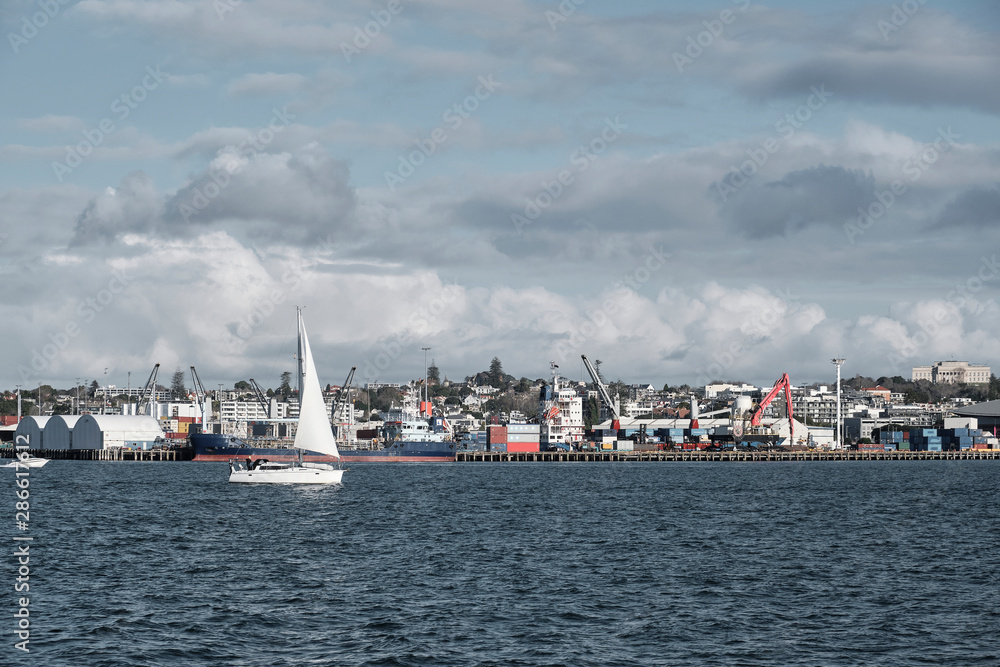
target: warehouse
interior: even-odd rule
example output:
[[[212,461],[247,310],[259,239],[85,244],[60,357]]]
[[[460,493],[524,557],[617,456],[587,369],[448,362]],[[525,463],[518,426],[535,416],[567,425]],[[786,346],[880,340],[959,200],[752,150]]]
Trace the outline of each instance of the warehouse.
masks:
[[[43,437],[45,449],[54,450],[66,450],[73,449],[72,442],[72,434],[74,426],[81,417],[77,415],[57,415],[50,418],[45,425],[43,433]]]
[[[135,449],[152,449],[162,442],[164,435],[154,418],[146,416],[97,415],[84,415],[75,424],[72,434],[72,449],[112,449],[116,448]]]
[[[995,435],[1000,431],[1000,400],[994,400],[966,407],[958,408],[951,411],[955,415],[966,417],[972,417],[978,419],[978,427]]]
[[[27,444],[30,449],[35,450],[42,449],[44,441],[43,436],[43,431],[46,424],[50,418],[29,416],[22,419],[17,426],[15,433],[15,445],[23,445]]]

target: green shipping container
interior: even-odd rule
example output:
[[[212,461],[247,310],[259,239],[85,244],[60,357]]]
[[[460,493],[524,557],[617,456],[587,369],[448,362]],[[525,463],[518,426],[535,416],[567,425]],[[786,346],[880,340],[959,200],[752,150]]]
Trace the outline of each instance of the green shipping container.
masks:
[[[898,449],[900,450],[909,451],[910,449],[910,443],[907,441],[903,441],[903,442],[898,444]]]

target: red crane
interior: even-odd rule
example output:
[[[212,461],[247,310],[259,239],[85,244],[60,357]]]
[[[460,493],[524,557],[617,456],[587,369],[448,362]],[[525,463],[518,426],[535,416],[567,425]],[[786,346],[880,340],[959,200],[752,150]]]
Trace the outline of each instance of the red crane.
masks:
[[[787,373],[783,373],[782,377],[776,382],[771,390],[760,402],[757,409],[752,416],[751,421],[751,425],[758,426],[760,422],[763,412],[766,408],[774,399],[781,390],[784,390],[787,408],[787,414],[790,424],[790,440],[794,441],[794,431],[793,410],[791,390],[791,384]]]

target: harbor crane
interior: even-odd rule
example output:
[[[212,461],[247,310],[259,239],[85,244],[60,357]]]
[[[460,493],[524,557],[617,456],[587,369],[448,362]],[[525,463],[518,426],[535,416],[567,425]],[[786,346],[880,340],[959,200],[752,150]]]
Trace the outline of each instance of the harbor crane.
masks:
[[[620,412],[618,406],[611,398],[609,391],[602,381],[599,374],[585,354],[580,356],[588,372],[591,376],[596,386],[601,399],[612,418],[612,429],[617,430],[621,429],[620,418]]]
[[[760,402],[751,419],[751,426],[759,426],[763,412],[766,408],[774,399],[780,391],[784,390],[786,402],[787,418],[789,419],[790,435],[790,441],[793,441],[794,437],[793,407],[790,380],[787,373],[784,373],[775,383],[773,387],[770,391]]]
[[[252,378],[250,378],[249,383],[256,398],[267,418],[271,418],[270,411],[270,404],[266,397],[265,393],[259,384]]]
[[[160,364],[156,363],[149,377],[138,398],[136,408],[136,415],[144,414],[146,406],[155,398],[155,394],[156,380]],[[150,416],[156,417],[155,414]]]
[[[338,420],[338,416],[346,422],[344,415],[349,398],[353,381],[357,367],[353,365],[339,393],[331,411],[331,416],[336,424]],[[338,424],[337,433],[339,436],[339,422]]]
[[[190,368],[192,379],[192,384],[196,394],[196,399],[200,407],[201,415],[201,423],[203,431],[208,423],[205,406],[208,395],[197,373],[195,366],[191,364]]]
[[[730,413],[730,409],[726,408],[702,413],[700,410],[700,405],[696,396],[692,394],[690,397],[690,410],[691,428],[695,429],[699,428],[698,420],[703,417],[707,417],[718,414],[726,413]]]

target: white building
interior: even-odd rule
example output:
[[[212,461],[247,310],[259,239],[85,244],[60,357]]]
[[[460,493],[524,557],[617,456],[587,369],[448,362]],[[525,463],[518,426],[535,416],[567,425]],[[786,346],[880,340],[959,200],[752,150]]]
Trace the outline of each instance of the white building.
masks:
[[[289,417],[289,408],[291,404],[287,402],[281,402],[271,399],[269,412],[264,410],[258,401],[254,400],[246,401],[224,401],[220,403],[220,418],[222,422],[243,421],[260,421],[268,419],[283,419]]]
[[[979,384],[986,384],[990,382],[991,370],[987,365],[974,364],[964,361],[940,361],[928,366],[917,366],[912,368],[912,381],[928,380],[936,384],[952,384],[956,383]]]
[[[72,441],[74,449],[85,449],[89,450],[122,448],[135,449],[151,449],[162,443],[164,435],[156,419],[148,416],[98,415],[84,415],[74,424]]]
[[[743,383],[739,384],[719,383],[705,385],[704,392],[705,399],[726,398],[731,398],[740,395],[746,395],[761,391],[758,387]]]

